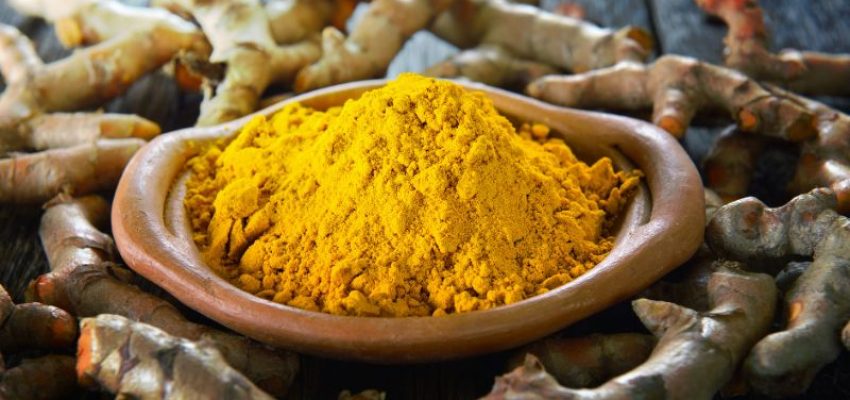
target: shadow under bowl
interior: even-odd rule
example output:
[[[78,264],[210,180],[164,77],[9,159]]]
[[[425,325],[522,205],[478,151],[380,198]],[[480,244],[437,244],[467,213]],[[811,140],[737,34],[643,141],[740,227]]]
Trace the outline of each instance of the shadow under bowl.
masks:
[[[255,114],[270,115],[293,101],[321,110],[339,104],[386,83],[381,80],[358,82],[326,88],[295,97],[238,120],[212,127],[190,128],[156,138],[137,153],[127,167],[118,186],[112,210],[113,233],[122,258],[134,270],[173,295],[184,304],[231,329],[265,343],[316,355],[384,363],[406,363],[452,359],[508,349],[547,335],[634,295],[688,259],[703,241],[704,199],[699,173],[680,145],[667,133],[650,124],[621,116],[556,107],[529,98],[479,84],[460,83],[468,89],[484,92],[501,112],[515,121],[541,122],[552,129],[551,135],[561,137],[581,159],[590,162],[604,156],[611,157],[618,169],[640,168],[645,174],[644,183],[617,223],[615,246],[604,260],[582,276],[544,294],[493,309],[436,317],[409,317],[399,318],[338,316],[281,305],[243,291],[217,275],[204,263],[193,241],[183,205],[185,164],[203,143],[233,135]]]

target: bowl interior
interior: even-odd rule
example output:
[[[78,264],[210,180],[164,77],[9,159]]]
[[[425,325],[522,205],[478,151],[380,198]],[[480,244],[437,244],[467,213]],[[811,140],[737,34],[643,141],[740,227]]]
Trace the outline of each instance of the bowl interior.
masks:
[[[542,337],[634,294],[688,258],[702,241],[703,212],[701,183],[694,167],[677,143],[665,133],[645,123],[624,118],[556,108],[526,98],[483,86],[466,84],[471,89],[484,91],[495,103],[500,112],[515,121],[540,122],[552,127],[552,135],[562,137],[580,159],[591,162],[604,156],[612,158],[617,169],[643,169],[647,178],[615,225],[616,238],[613,250],[601,263],[577,279],[547,293],[509,305],[481,311],[437,317],[378,318],[329,315],[281,305],[244,292],[218,276],[204,264],[193,241],[183,205],[187,174],[182,167],[200,144],[234,134],[250,117],[212,128],[194,128],[163,136],[150,144],[133,160],[121,180],[113,209],[113,224],[119,251],[131,267],[196,310],[233,329],[261,341],[319,355],[389,363],[449,359],[505,349]],[[268,116],[294,100],[321,110],[339,104],[385,82],[373,81],[333,87],[294,98],[259,112]]]

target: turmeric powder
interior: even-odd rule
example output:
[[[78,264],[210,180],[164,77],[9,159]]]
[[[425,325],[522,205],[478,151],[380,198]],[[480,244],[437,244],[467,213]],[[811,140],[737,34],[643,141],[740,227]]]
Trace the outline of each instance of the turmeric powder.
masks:
[[[639,180],[639,172],[615,172],[610,159],[604,158],[589,166],[577,159],[562,140],[547,138],[548,128],[538,124],[517,130],[482,93],[470,92],[453,83],[404,73],[397,80],[324,112],[293,103],[268,119],[260,116],[250,121],[230,143],[218,143],[190,161],[185,202],[196,241],[206,261],[222,276],[248,292],[289,306],[341,315],[376,316],[422,316],[473,311],[513,303],[567,283],[600,262],[611,249],[610,224]]]

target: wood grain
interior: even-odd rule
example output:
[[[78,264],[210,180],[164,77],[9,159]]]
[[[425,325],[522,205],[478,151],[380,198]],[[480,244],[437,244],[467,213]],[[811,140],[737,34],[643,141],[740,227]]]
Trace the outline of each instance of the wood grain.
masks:
[[[766,22],[772,41],[772,50],[776,51],[786,48],[791,48],[838,53],[850,53],[850,24],[845,20],[850,13],[850,2],[836,1],[761,0],[761,4],[765,14]],[[656,27],[664,52],[692,56],[715,63],[722,63],[723,38],[726,32],[726,27],[722,22],[710,19],[691,0],[651,0],[651,10],[658,23]]]

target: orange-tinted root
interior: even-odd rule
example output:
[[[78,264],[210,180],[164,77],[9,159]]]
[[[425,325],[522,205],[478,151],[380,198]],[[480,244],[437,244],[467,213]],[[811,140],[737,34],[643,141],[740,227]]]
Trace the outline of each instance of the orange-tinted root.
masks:
[[[703,161],[703,168],[706,180],[706,186],[713,190],[726,202],[730,202],[745,196],[748,192],[758,159],[765,147],[765,138],[745,133],[733,126],[716,137],[708,154]]]
[[[652,37],[641,29],[629,26],[616,30],[601,28],[591,23],[564,15],[544,11],[539,8],[511,1],[499,0],[456,0],[449,9],[438,17],[429,29],[439,37],[463,49],[475,48],[484,45],[501,47],[516,58],[531,61],[574,72],[582,72],[611,66],[624,61],[643,62],[652,50]]]
[[[96,225],[103,225],[108,217],[108,204],[98,197],[89,197],[76,200],[60,199],[50,204],[42,218],[40,234],[52,271],[35,279],[28,291],[28,299],[61,306],[78,317],[91,317],[103,314],[116,314],[155,326],[172,335],[195,341],[205,341],[218,350],[231,366],[238,370],[262,388],[276,396],[284,395],[299,368],[298,357],[294,353],[273,349],[244,337],[224,332],[188,321],[173,305],[127,282],[128,271],[114,263],[116,254],[111,238],[99,231]]]
[[[10,158],[0,159],[0,202],[22,204],[38,204],[43,203],[61,193],[85,194],[114,188],[120,177],[124,167],[135,152],[144,145],[145,141],[138,139],[117,139],[115,140],[101,140],[72,147],[52,150],[29,154],[15,155]]]
[[[745,372],[751,384],[758,392],[772,396],[791,396],[803,393],[821,368],[837,358],[841,350],[840,331],[850,318],[850,220],[834,211],[837,206],[837,197],[829,189],[816,189],[809,193],[798,196],[782,207],[768,208],[756,198],[746,198],[729,204],[719,210],[707,228],[706,237],[713,250],[723,256],[760,263],[764,265],[783,265],[784,261],[801,257],[812,257],[813,262],[797,279],[785,295],[785,308],[787,323],[785,329],[767,336],[755,345],[745,363]]]
[[[146,29],[113,31],[116,36],[97,45],[73,53],[64,59],[47,64],[42,63],[30,41],[14,27],[0,24],[0,69],[7,86],[0,96],[0,156],[11,156],[0,161],[0,202],[15,203],[42,203],[61,192],[86,193],[113,188],[129,157],[140,147],[142,142],[159,134],[161,130],[155,123],[135,116],[97,113],[57,113],[98,106],[120,95],[140,77],[155,70],[198,39],[198,31],[184,22],[179,27],[163,24],[153,24]],[[73,2],[52,9],[46,2],[30,2],[14,1],[12,5],[34,13],[41,12],[46,14],[75,9]],[[29,155],[19,155],[18,151],[53,149],[61,149]],[[88,4],[103,4],[106,10],[113,2],[105,0],[101,2],[77,2]],[[89,30],[74,30],[66,27],[65,31],[89,34]],[[113,142],[100,140],[124,138]]]
[[[326,27],[322,34],[322,56],[315,62],[298,72],[294,86],[296,93],[340,83],[376,77],[384,73],[392,60],[410,36],[428,26],[435,17],[449,6],[452,0],[374,0],[369,4],[369,8],[347,38],[338,28]]]
[[[740,361],[755,342],[767,332],[774,316],[776,289],[772,279],[769,275],[727,271],[713,273],[708,286],[711,311],[702,313],[670,303],[641,299],[633,302],[633,308],[644,324],[658,339],[658,344],[647,360],[629,372],[614,378],[594,389],[575,389],[563,387],[544,368],[536,357],[528,355],[523,366],[498,378],[487,399],[589,399],[612,398],[670,398],[683,399],[710,398],[731,379]]]
[[[331,25],[341,30],[345,28],[345,23],[353,12],[358,1],[354,0],[294,0],[290,1],[268,1],[264,6],[273,38],[279,44],[291,44],[299,42],[321,32],[324,27]]]
[[[570,338],[548,338],[519,349],[509,363],[512,368],[522,365],[526,354],[532,354],[540,361],[548,372],[562,385],[575,388],[588,388],[597,386],[614,377],[629,371],[647,360],[656,343],[656,339],[650,335],[633,333],[598,335]]]
[[[526,89],[531,96],[564,106],[634,111],[653,108],[653,122],[677,137],[681,137],[695,114],[701,109],[714,108],[725,110],[743,130],[797,142],[816,136],[815,118],[812,113],[798,102],[773,93],[767,88],[734,70],[701,62],[687,57],[668,55],[660,58],[653,64],[624,63],[611,67],[580,74],[565,76],[547,76],[531,83]]]
[[[77,337],[76,321],[72,316],[63,310],[53,306],[36,303],[26,303],[15,305],[4,288],[0,285],[0,351],[15,351],[33,349],[66,349],[72,346]]]
[[[73,398],[78,389],[75,374],[75,361],[73,357],[61,355],[49,355],[37,358],[25,359],[18,366],[5,371],[0,376],[0,398],[12,400],[45,400]]]
[[[795,175],[789,186],[790,192],[796,194],[803,193],[818,187],[829,187],[836,193],[838,203],[837,211],[845,215],[850,213],[850,116],[829,107],[823,104],[792,93],[774,89],[778,93],[805,105],[816,117],[817,136],[803,143]]]
[[[23,303],[15,306],[13,313],[5,320],[0,328],[0,349],[16,350],[31,349],[65,349],[71,347],[77,338],[76,319],[58,307],[35,303]]]
[[[290,84],[299,70],[312,63],[322,55],[315,28],[326,23],[333,6],[325,1],[308,2],[300,1],[277,4],[283,2],[272,2],[266,7],[258,0],[156,0],[154,4],[193,20],[200,26],[212,49],[211,53],[202,58],[205,64],[224,64],[224,74],[222,78],[205,76],[206,90],[197,124],[201,126],[213,125],[241,117],[256,110],[259,99],[268,86],[274,83]],[[306,20],[287,25],[285,19],[298,15]],[[204,73],[203,69],[194,68],[193,72]],[[183,80],[187,85],[192,85],[191,80]]]
[[[199,38],[197,31],[187,31],[167,25],[155,24],[148,29],[123,31],[120,35],[91,47],[80,50],[61,60],[46,64],[41,62],[28,39],[11,26],[0,26],[0,68],[8,85],[0,98],[0,130],[3,134],[0,153],[33,148],[57,147],[43,144],[45,137],[66,136],[58,139],[60,143],[81,143],[84,138],[95,136],[100,127],[108,132],[114,128],[118,117],[89,115],[95,122],[87,122],[86,117],[76,115],[72,125],[66,115],[65,121],[51,124],[51,119],[40,119],[44,114],[57,111],[70,111],[98,106],[120,95],[140,77],[157,69],[170,60],[180,51],[191,47]],[[137,118],[134,122],[136,126],[129,128],[130,132],[137,131],[138,137],[146,138],[154,135],[159,128]],[[47,127],[60,125],[65,133],[57,132],[47,135],[40,129],[45,123]],[[68,86],[68,81],[80,83]],[[36,132],[40,138],[31,138]]]
[[[726,65],[739,70],[758,80],[769,81],[803,94],[840,96],[850,94],[850,55],[790,50],[784,50],[779,53],[770,53],[769,48],[769,41],[762,11],[757,0],[696,0],[697,4],[706,12],[724,20],[729,28],[727,35],[724,40],[726,48],[724,52]]]
[[[530,82],[545,75],[557,73],[557,69],[542,63],[520,59],[515,57],[502,47],[494,45],[484,45],[479,47],[462,51],[449,59],[436,64],[430,67],[425,71],[425,75],[446,78],[456,78],[461,77],[493,86],[517,89],[522,89]]]

